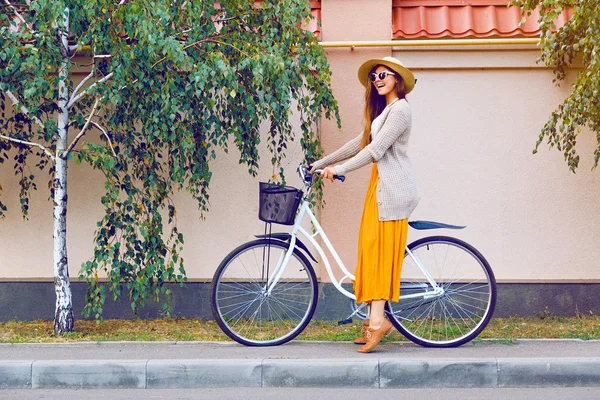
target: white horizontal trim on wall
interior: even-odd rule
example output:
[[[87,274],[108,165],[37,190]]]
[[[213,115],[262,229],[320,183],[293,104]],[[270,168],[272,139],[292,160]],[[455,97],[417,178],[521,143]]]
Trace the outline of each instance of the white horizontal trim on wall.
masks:
[[[536,63],[540,55],[540,50],[534,46],[526,48],[516,48],[512,46],[490,48],[490,46],[474,48],[449,48],[445,47],[439,48],[392,48],[392,55],[400,60],[412,70],[440,70],[463,69],[537,69],[544,70],[548,69],[544,63]],[[329,57],[346,54],[360,57],[361,52],[369,53],[368,57],[372,57],[373,49],[364,49],[334,48],[325,50]],[[580,62],[576,62],[570,69],[576,70],[583,68]],[[389,54],[388,49],[382,49],[382,57]]]

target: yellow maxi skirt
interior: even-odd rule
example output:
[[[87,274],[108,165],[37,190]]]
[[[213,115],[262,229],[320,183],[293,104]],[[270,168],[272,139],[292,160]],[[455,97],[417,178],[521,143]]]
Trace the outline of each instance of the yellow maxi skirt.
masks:
[[[379,221],[378,210],[376,195],[378,176],[377,164],[373,163],[370,181],[366,196],[359,235],[358,244],[358,259],[355,277],[354,288],[358,303],[367,302],[374,300],[387,300],[398,301],[400,290],[400,279],[408,230],[408,219],[385,221]]]

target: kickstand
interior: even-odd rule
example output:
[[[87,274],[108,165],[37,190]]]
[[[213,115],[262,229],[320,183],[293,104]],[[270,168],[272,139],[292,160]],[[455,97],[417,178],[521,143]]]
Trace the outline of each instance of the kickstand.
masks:
[[[352,323],[352,317],[358,314],[362,314],[367,317],[365,318],[367,319],[369,318],[369,314],[370,308],[367,303],[363,303],[359,305],[358,305],[352,301],[351,302],[351,307],[354,311],[345,319],[338,321],[338,325],[342,325]],[[365,309],[365,312],[363,312],[363,309]]]

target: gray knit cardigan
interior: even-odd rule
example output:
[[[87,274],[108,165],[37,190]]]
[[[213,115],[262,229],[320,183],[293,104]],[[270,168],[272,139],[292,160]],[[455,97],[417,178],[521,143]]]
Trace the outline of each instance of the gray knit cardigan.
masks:
[[[420,199],[420,192],[416,182],[415,173],[407,154],[407,150],[411,129],[411,110],[407,101],[402,99],[385,108],[381,115],[382,121],[381,128],[376,132],[372,132],[372,142],[361,150],[362,133],[331,154],[313,163],[313,167],[320,169],[343,160],[348,160],[334,167],[336,175],[344,175],[351,171],[373,162],[377,163],[379,176],[376,195],[380,221],[397,220],[408,218],[417,205]]]

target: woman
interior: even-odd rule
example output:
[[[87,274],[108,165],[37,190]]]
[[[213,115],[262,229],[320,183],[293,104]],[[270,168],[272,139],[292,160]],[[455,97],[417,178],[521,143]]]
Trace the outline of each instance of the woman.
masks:
[[[411,129],[411,111],[405,97],[414,87],[416,81],[413,74],[398,60],[392,57],[369,60],[362,64],[358,71],[359,80],[366,89],[363,132],[333,153],[313,163],[311,171],[323,168],[322,176],[333,181],[333,175],[342,175],[373,162],[371,177],[365,201],[358,241],[358,258],[354,286],[357,303],[366,302],[370,304],[370,320],[363,323],[363,337],[355,339],[355,343],[364,345],[357,350],[363,354],[372,351],[384,336],[391,331],[392,325],[384,316],[384,307],[387,300],[398,301],[399,295],[400,277],[406,242],[409,216],[416,206],[420,198],[413,168],[407,156],[407,147]],[[344,160],[342,164],[331,166]]]

